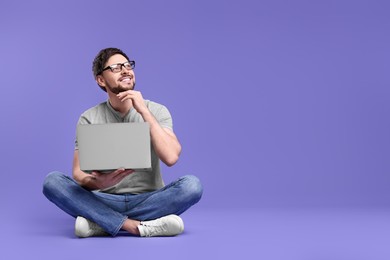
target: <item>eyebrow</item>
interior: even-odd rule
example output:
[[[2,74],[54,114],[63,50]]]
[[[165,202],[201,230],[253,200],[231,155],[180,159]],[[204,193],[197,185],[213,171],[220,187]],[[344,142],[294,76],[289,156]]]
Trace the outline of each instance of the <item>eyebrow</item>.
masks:
[[[108,65],[106,66],[109,66],[115,65],[122,64],[130,61],[127,60],[123,62],[112,63],[114,64]]]

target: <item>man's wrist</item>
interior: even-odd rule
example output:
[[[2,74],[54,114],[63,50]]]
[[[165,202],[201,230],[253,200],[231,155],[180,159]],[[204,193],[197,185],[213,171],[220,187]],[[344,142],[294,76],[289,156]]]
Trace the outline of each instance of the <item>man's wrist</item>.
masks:
[[[153,115],[147,107],[144,111],[139,112],[146,123],[147,122],[152,123],[153,121],[151,120],[155,120],[155,119]]]

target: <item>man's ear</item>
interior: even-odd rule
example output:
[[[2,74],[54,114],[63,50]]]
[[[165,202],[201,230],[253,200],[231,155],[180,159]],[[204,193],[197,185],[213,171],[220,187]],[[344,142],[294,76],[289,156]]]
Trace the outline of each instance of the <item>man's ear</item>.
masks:
[[[103,88],[104,88],[106,84],[105,85],[105,81],[104,79],[101,75],[97,75],[96,77],[96,81],[99,86]]]

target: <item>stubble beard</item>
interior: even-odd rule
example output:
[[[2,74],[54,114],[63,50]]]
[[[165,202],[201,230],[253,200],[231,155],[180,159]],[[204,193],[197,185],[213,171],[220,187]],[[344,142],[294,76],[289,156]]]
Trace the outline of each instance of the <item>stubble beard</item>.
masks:
[[[118,94],[125,91],[130,90],[134,90],[135,88],[135,81],[131,86],[128,87],[124,87],[120,85],[118,85],[115,87],[109,87],[110,91],[115,94]]]

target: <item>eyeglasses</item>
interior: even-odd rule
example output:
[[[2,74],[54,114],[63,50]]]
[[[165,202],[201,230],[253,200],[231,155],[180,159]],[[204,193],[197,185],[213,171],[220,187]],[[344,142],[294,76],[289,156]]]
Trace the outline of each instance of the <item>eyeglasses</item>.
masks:
[[[110,69],[113,73],[117,73],[122,71],[122,67],[124,67],[128,70],[131,70],[135,68],[135,61],[127,61],[123,63],[121,63],[113,64],[109,66],[108,66],[102,70],[99,74],[100,74],[104,71]]]

